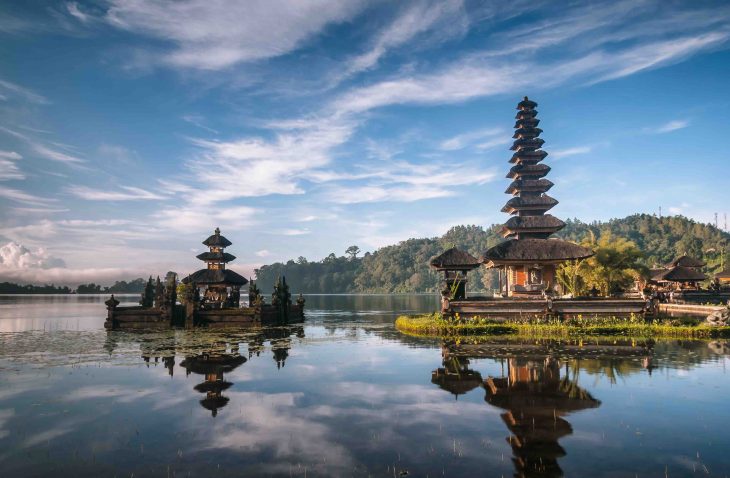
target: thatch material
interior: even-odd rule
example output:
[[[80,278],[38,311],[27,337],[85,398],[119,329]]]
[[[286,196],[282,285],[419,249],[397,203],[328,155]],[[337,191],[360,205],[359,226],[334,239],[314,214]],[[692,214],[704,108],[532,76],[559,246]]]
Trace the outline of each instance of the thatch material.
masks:
[[[220,234],[220,229],[216,227],[214,234],[208,237],[203,243],[205,245],[211,247],[227,247],[233,244],[229,240]]]
[[[545,239],[528,238],[517,240],[509,240],[501,243],[487,250],[481,257],[482,262],[500,262],[519,261],[523,262],[558,261],[581,259],[589,257],[594,254],[591,250],[583,247],[571,242],[554,239]]]
[[[431,382],[443,390],[447,391],[456,396],[465,394],[473,390],[482,386],[483,381],[480,373],[476,371],[461,371],[457,373],[450,372],[444,368],[440,368],[432,372]]]
[[[686,255],[682,255],[667,266],[668,268],[680,266],[680,267],[695,268],[700,268],[705,266],[706,264],[700,260],[691,257]]]
[[[548,180],[543,178],[538,180],[520,179],[513,181],[509,186],[505,192],[508,194],[514,194],[523,191],[534,191],[542,193],[547,192],[555,184]]]
[[[513,135],[513,138],[524,137],[529,138],[533,138],[540,135],[543,131],[542,129],[532,126],[523,126],[525,127],[520,127],[516,129]]]
[[[212,284],[217,284],[244,285],[248,283],[248,280],[234,271],[226,269],[225,270],[201,269],[181,280],[184,284],[195,283],[199,285]]]
[[[528,230],[532,229],[545,230],[551,230],[555,232],[565,227],[565,223],[556,217],[549,214],[543,214],[545,215],[527,216],[513,216],[504,224],[503,228],[515,231],[518,230]]]
[[[454,247],[453,247],[437,256],[433,257],[430,261],[430,266],[438,270],[471,270],[479,267],[480,263],[479,259],[476,258],[467,252]]]
[[[229,262],[235,260],[235,256],[229,253],[225,252],[206,252],[199,254],[196,258],[203,261],[208,261]]]
[[[534,110],[519,110],[514,118],[519,119],[532,118],[536,116],[538,113],[538,111],[533,109]]]
[[[517,109],[523,110],[528,109],[533,109],[537,107],[538,103],[529,99],[526,95],[522,101],[518,102]]]
[[[513,154],[513,155],[509,161],[511,163],[523,162],[528,163],[536,163],[543,160],[549,154],[543,150],[537,150],[533,151],[529,150],[521,150]]]
[[[510,149],[514,151],[525,148],[534,149],[539,149],[543,145],[545,141],[540,138],[525,138],[521,139],[514,140],[512,147]]]
[[[515,124],[514,128],[517,129],[524,127],[537,127],[540,121],[540,119],[532,117],[533,118],[526,118],[518,119]]]
[[[536,196],[514,197],[509,200],[502,209],[501,212],[512,213],[519,210],[541,210],[546,211],[558,204],[557,200],[547,195],[543,195],[541,196]]]
[[[653,277],[653,280],[660,282],[696,282],[706,280],[707,276],[701,272],[693,268],[677,266],[666,270],[664,272],[660,273]]]
[[[506,177],[512,179],[524,177],[539,178],[545,176],[550,172],[551,168],[545,164],[517,164],[510,169]]]

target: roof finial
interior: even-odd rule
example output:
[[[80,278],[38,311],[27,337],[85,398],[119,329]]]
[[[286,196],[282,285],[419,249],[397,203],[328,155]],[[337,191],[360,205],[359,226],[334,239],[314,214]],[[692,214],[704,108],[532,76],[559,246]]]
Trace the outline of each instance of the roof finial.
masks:
[[[215,235],[220,235],[220,231],[219,227],[216,227],[215,232],[214,230]]]
[[[524,96],[524,101],[528,101],[528,99],[529,101],[528,96]]]

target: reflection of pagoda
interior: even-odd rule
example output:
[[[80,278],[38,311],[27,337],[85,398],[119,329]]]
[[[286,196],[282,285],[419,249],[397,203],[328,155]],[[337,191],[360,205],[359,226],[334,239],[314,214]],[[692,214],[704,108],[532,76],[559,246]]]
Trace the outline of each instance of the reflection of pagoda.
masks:
[[[197,258],[207,263],[207,268],[199,270],[184,278],[182,282],[186,284],[191,284],[195,287],[205,287],[203,299],[205,303],[216,307],[238,307],[240,298],[240,287],[248,283],[248,280],[232,270],[226,269],[226,264],[234,260],[235,256],[223,250],[232,244],[229,240],[220,234],[220,229],[216,228],[213,234],[202,243],[209,247],[209,251],[199,254]]]
[[[469,359],[465,357],[449,356],[444,356],[443,361],[443,367],[433,371],[431,382],[437,385],[442,389],[449,392],[455,396],[456,400],[459,396],[467,393],[482,385],[482,378],[480,373],[469,369]]]
[[[536,103],[526,97],[518,104],[514,136],[515,140],[511,149],[515,152],[509,162],[514,164],[506,177],[513,180],[505,192],[513,196],[501,210],[512,215],[502,228],[501,233],[507,240],[487,250],[481,260],[489,267],[497,267],[500,271],[500,279],[508,296],[522,296],[539,295],[556,285],[555,270],[557,265],[568,260],[585,258],[593,255],[592,251],[571,242],[547,238],[565,226],[564,222],[546,212],[559,203],[546,193],[554,184],[545,178],[551,168],[541,162],[548,155],[542,148],[544,140],[538,137],[543,132],[538,126]]]
[[[486,395],[485,399],[489,404],[507,410],[500,416],[513,434],[507,439],[513,450],[513,461],[516,467],[516,477],[557,477],[564,476],[557,460],[566,453],[557,440],[573,433],[572,426],[563,417],[570,413],[585,409],[598,407],[601,403],[576,384],[576,380],[571,380],[566,369],[566,377],[560,378],[560,363],[553,356],[542,359],[522,358],[508,358],[508,377],[496,378],[489,377],[485,382]]]
[[[224,380],[224,372],[230,372],[242,364],[246,362],[246,358],[238,354],[214,354],[204,353],[198,356],[188,357],[179,364],[186,369],[187,374],[193,373],[200,374],[205,376],[205,381],[195,386],[194,389],[199,392],[206,394],[206,397],[200,401],[201,406],[211,411],[215,418],[219,409],[225,406],[230,399],[221,394],[233,384]]]

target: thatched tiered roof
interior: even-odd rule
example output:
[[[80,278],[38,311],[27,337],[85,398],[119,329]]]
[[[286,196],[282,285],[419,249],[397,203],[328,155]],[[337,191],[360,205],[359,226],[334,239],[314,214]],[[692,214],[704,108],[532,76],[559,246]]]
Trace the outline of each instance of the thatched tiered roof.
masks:
[[[184,284],[193,283],[201,285],[208,284],[220,284],[243,285],[247,284],[248,280],[239,274],[229,269],[201,269],[186,277],[182,281]]]
[[[539,124],[536,107],[537,103],[525,97],[523,101],[518,102],[514,136],[515,140],[511,148],[515,152],[509,162],[514,164],[506,177],[514,179],[505,192],[514,196],[501,210],[513,216],[502,227],[501,233],[504,237],[512,239],[487,250],[481,258],[485,263],[493,265],[522,261],[560,262],[567,260],[589,257],[594,254],[590,250],[566,241],[548,240],[550,235],[562,229],[565,225],[564,221],[545,213],[559,202],[545,193],[553,187],[552,181],[544,178],[550,171],[550,167],[540,162],[548,155],[541,148],[545,141],[538,137],[544,131],[536,126]]]
[[[671,263],[667,266],[668,268],[680,266],[690,268],[700,268],[705,266],[706,264],[699,259],[693,258],[687,255],[682,255],[676,259]]]
[[[548,261],[561,262],[567,260],[587,258],[594,254],[591,250],[571,242],[555,239],[513,239],[501,243],[485,252],[481,259],[484,263],[527,262],[544,262]]]
[[[430,266],[438,270],[471,270],[479,267],[480,263],[479,259],[478,259],[467,252],[454,247],[452,247],[441,254],[432,258],[430,261]]]
[[[676,266],[669,269],[666,269],[655,274],[651,279],[657,282],[698,282],[707,279],[707,276],[703,273],[693,268],[680,266]]]
[[[220,229],[216,228],[213,235],[209,236],[203,243],[205,245],[211,247],[220,247],[224,248],[233,244],[226,238],[220,234]]]

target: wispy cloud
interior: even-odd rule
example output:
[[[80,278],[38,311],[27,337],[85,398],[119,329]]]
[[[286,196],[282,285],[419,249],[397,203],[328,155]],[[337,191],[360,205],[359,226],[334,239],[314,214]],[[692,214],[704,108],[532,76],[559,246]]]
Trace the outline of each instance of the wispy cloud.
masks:
[[[86,161],[79,157],[56,150],[50,148],[38,143],[32,143],[31,146],[36,153],[45,158],[54,161],[70,164],[76,164],[83,163]]]
[[[70,186],[66,190],[75,196],[86,200],[99,201],[123,201],[146,200],[161,200],[168,199],[168,197],[140,188],[131,186],[120,186],[121,191],[115,191],[95,189],[84,186]]]
[[[656,128],[652,129],[648,128],[644,130],[648,133],[666,133],[674,131],[688,127],[690,123],[688,120],[672,120]]]
[[[282,0],[272,0],[265,2],[230,2],[222,0],[189,0],[177,2],[169,2],[138,0],[112,0],[105,19],[115,27],[162,40],[172,45],[172,49],[161,53],[162,61],[171,66],[208,70],[219,70],[241,63],[278,57],[294,50],[329,24],[347,21],[360,11],[365,3],[360,1],[344,2],[336,0],[319,0],[304,2],[290,2]]]
[[[586,146],[578,146],[550,151],[549,154],[550,158],[557,159],[572,156],[586,154],[592,152],[592,146]]]
[[[21,155],[12,151],[4,151],[0,150],[0,180],[20,180],[25,179],[25,176],[17,165],[15,161],[22,159]]]
[[[502,135],[506,134],[504,129],[500,128],[488,128],[468,132],[457,135],[441,142],[440,149],[446,151],[459,150],[480,140],[498,135]],[[504,141],[499,139],[495,141]]]
[[[48,99],[30,89],[5,80],[0,79],[0,91],[4,91],[5,95],[9,95],[21,98],[30,102],[38,104],[47,104],[49,103]]]
[[[0,197],[18,202],[36,205],[40,205],[55,201],[55,199],[43,198],[30,193],[15,189],[2,186],[0,186]]]

